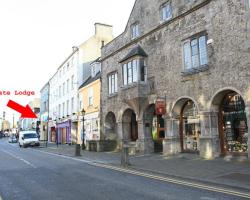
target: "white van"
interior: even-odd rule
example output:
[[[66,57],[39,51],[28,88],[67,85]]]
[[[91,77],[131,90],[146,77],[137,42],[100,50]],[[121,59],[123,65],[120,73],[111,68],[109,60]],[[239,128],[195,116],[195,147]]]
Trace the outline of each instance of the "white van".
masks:
[[[20,147],[35,146],[40,146],[39,140],[36,131],[21,131],[19,134],[19,145]]]

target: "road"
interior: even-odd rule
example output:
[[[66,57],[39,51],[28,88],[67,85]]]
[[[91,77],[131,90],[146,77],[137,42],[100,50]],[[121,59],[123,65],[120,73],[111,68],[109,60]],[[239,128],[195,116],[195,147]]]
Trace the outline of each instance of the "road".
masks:
[[[44,200],[74,200],[78,199],[91,200],[141,200],[214,200],[246,199],[235,196],[184,186],[174,184],[126,173],[92,165],[87,162],[79,161],[80,160],[45,153],[31,148],[19,148],[17,144],[8,144],[7,139],[0,139],[0,199],[7,200]]]

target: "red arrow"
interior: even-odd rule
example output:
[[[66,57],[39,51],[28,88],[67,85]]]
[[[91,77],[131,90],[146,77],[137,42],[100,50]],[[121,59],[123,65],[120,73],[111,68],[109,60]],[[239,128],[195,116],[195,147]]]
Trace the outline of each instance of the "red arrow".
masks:
[[[28,104],[26,107],[24,107],[21,105],[11,100],[9,100],[8,104],[6,105],[10,108],[17,111],[17,112],[21,113],[21,118],[37,118],[36,114],[33,112],[29,106]]]

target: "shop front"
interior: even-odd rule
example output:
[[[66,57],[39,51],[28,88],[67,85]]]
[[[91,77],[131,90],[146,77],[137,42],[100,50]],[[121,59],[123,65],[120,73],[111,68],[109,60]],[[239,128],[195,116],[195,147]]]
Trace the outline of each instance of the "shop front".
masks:
[[[235,92],[228,92],[224,97],[221,103],[219,113],[219,129],[221,145],[221,150],[222,154],[247,154],[248,150],[248,132],[247,119],[245,109],[245,104],[241,96]]]
[[[57,135],[56,139],[57,143],[62,144],[71,144],[71,120],[66,120],[68,121],[62,122],[57,123]]]

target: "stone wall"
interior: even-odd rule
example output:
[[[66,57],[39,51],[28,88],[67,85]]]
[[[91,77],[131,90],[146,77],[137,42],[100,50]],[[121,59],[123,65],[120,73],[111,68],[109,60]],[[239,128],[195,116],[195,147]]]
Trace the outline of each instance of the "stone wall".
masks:
[[[166,118],[170,116],[175,103],[179,99],[183,97],[193,99],[197,104],[198,110],[204,112],[209,112],[213,109],[212,100],[214,96],[221,91],[228,89],[238,92],[243,98],[246,105],[250,105],[250,38],[250,10],[247,6],[247,1],[243,0],[189,0],[171,1],[173,9],[173,17],[170,21],[163,23],[160,22],[160,13],[158,16],[160,5],[165,2],[161,0],[152,1],[148,0],[137,0],[128,22],[126,29],[121,35],[102,49],[102,98],[101,102],[103,119],[111,111],[115,114],[117,122],[121,122],[123,111],[131,106],[124,102],[123,93],[129,96],[133,89],[122,90],[122,66],[118,63],[134,47],[139,44],[145,51],[148,55],[147,61],[148,74],[148,78],[154,78],[155,82],[155,94],[149,94],[147,102],[148,104],[157,97],[166,97],[167,103],[167,113]],[[202,32],[206,33],[209,44],[207,45],[208,57],[208,64],[204,71],[195,73],[189,75],[184,73],[182,48],[184,40],[191,37],[196,34]],[[118,71],[118,94],[108,98],[108,90],[107,75],[113,71]],[[141,35],[137,40],[130,41],[130,25],[137,21],[141,26]],[[205,136],[211,137],[207,140],[213,140],[212,136],[214,129],[213,126]],[[167,132],[172,132],[173,130],[167,127]],[[137,113],[138,118],[143,115],[141,113]],[[217,147],[213,147],[215,152]],[[173,133],[167,133],[168,136]]]

